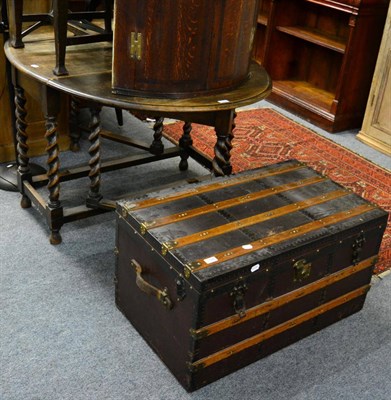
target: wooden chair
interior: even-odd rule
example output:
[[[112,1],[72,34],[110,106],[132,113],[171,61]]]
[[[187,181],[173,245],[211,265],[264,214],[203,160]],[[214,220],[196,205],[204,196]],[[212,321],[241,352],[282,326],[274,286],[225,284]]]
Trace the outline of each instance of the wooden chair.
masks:
[[[66,46],[71,45],[112,40],[112,18],[113,0],[86,0],[82,11],[70,11],[68,7],[72,0],[52,0],[52,9],[49,13],[35,14],[23,14],[23,0],[2,0],[2,4],[1,13],[3,17],[1,26],[9,30],[9,40],[11,45],[16,48],[24,47],[23,38],[30,33],[42,26],[52,24],[54,29],[56,52],[56,65],[53,71],[55,75],[68,75],[65,65],[65,60]],[[83,107],[76,98],[71,98],[70,125],[70,149],[77,152],[80,148],[79,143],[81,136],[81,132],[78,122],[78,118],[79,108]],[[122,109],[115,108],[118,125],[122,126],[123,122]],[[104,19],[104,28],[98,26],[90,21]],[[33,24],[23,31],[21,26],[25,22],[32,22]],[[72,37],[67,37],[68,30],[76,35]],[[96,11],[103,4],[104,11]],[[88,32],[94,32],[90,35]]]
[[[40,27],[44,25],[53,25],[56,51],[56,64],[53,71],[55,75],[67,75],[68,72],[65,66],[66,46],[80,44],[112,40],[112,18],[113,0],[103,0],[104,6],[103,12],[95,10],[101,1],[99,0],[87,0],[85,9],[81,11],[70,11],[69,6],[70,0],[52,0],[52,8],[48,13],[38,14],[23,14],[23,0],[7,0],[10,43],[14,48],[24,47],[23,37]],[[104,21],[104,27],[100,27],[90,21],[99,19]],[[23,22],[31,22],[32,24],[23,31]],[[74,33],[74,36],[67,37],[68,30]]]

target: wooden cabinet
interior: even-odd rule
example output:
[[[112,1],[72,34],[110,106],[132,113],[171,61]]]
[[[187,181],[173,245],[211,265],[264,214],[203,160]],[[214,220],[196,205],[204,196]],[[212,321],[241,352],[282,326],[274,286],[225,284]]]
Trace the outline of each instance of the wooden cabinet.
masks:
[[[256,23],[258,0],[205,0],[201,1],[177,0],[117,0],[115,8],[113,59],[113,93],[157,97],[186,98],[226,91],[237,87],[248,79],[254,28]]]
[[[14,118],[14,110],[11,109],[9,95],[8,84],[6,76],[6,61],[3,49],[4,43],[4,37],[0,34],[0,131],[0,162],[6,162],[15,160],[15,152],[12,128],[12,118]],[[45,129],[45,123],[40,104],[28,95],[26,105],[28,114],[27,118],[28,126],[27,130],[29,137],[28,143],[30,156],[40,155],[45,153],[46,141],[44,137]],[[68,135],[68,99],[64,98],[62,105],[63,110],[59,118],[59,142],[60,149],[68,149],[70,141]],[[26,12],[31,13],[46,12],[49,8],[50,4],[50,0],[30,0],[25,2]]]
[[[365,143],[391,156],[391,6],[390,6],[377,63],[367,106],[365,114],[362,129],[356,137]]]
[[[273,81],[274,88],[269,100],[291,111],[329,131],[334,132],[361,126],[383,30],[389,0],[260,0],[258,22],[255,40],[254,55],[256,60],[265,66]]]

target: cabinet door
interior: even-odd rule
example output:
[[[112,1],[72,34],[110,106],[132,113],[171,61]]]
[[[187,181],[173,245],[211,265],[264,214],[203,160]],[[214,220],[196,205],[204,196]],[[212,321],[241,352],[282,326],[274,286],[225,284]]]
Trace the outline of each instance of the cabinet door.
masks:
[[[391,7],[390,7],[377,62],[370,93],[362,128],[357,137],[362,141],[371,146],[391,156],[391,20]]]
[[[118,0],[116,4],[115,17],[114,44],[114,77],[113,86],[138,91],[165,92],[169,89],[172,93],[177,90],[188,91],[192,90],[197,91],[204,89],[199,85],[206,81],[210,56],[211,28],[214,22],[213,13],[208,2],[157,0],[140,1],[134,0]]]

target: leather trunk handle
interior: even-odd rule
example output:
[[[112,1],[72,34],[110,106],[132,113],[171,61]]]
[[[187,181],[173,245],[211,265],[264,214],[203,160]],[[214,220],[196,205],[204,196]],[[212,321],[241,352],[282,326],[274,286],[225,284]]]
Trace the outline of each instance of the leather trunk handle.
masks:
[[[146,281],[142,276],[143,271],[141,265],[135,260],[133,259],[129,262],[136,273],[136,284],[140,290],[147,294],[157,298],[167,309],[172,309],[173,304],[168,295],[168,288],[164,288],[162,291]]]

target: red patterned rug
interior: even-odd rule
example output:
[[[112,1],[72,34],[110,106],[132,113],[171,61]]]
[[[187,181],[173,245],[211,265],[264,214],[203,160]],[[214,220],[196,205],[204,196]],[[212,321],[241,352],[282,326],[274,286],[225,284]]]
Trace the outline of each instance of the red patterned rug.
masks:
[[[347,188],[351,189],[360,196],[378,205],[387,211],[391,212],[391,173],[291,120],[271,109],[264,108],[255,110],[239,112],[236,121],[231,159],[234,172],[251,169],[289,159],[296,159],[305,163],[311,167]],[[213,128],[194,124],[192,133],[193,145],[209,157],[213,157],[213,146],[216,138]],[[381,246],[379,261],[374,272],[378,274],[391,268],[391,217],[389,221]],[[176,123],[165,126],[164,133],[167,138],[176,143],[181,136],[183,123]]]

